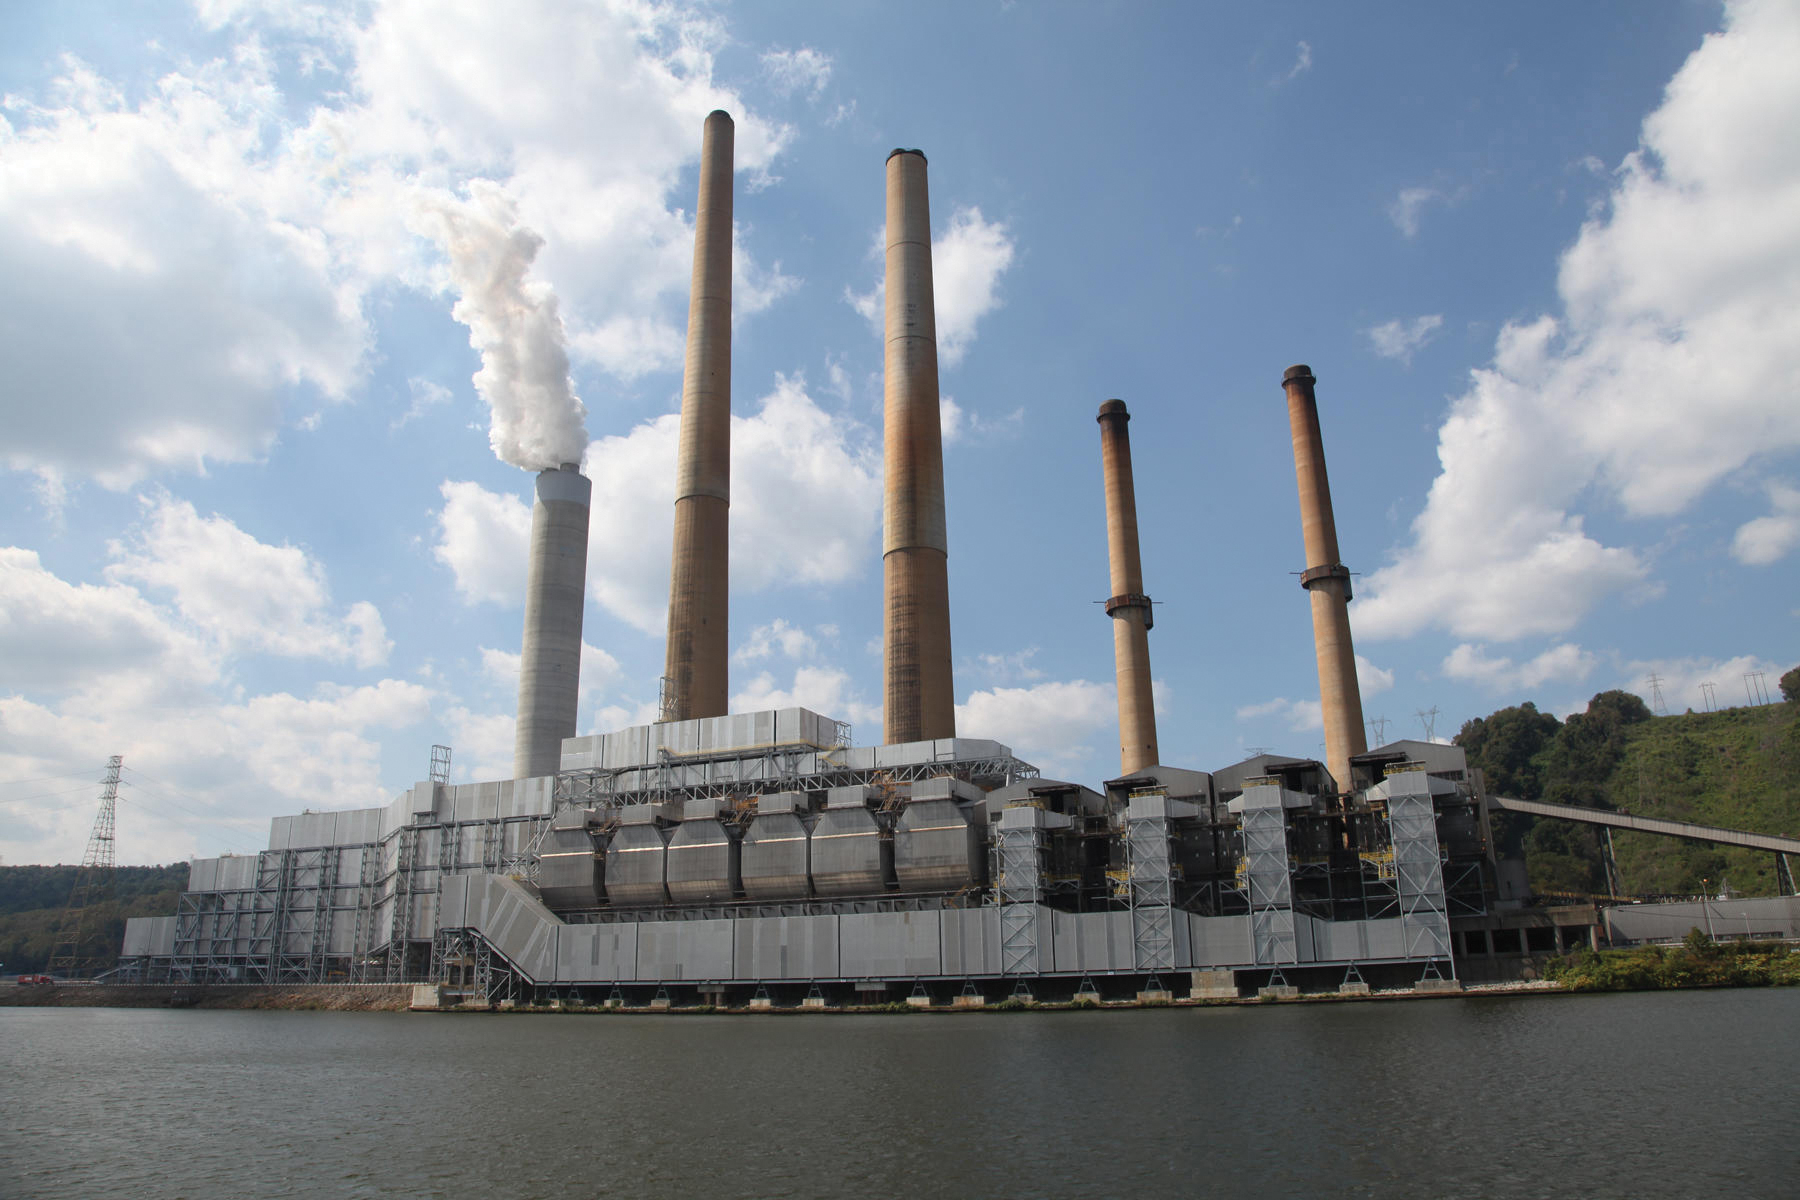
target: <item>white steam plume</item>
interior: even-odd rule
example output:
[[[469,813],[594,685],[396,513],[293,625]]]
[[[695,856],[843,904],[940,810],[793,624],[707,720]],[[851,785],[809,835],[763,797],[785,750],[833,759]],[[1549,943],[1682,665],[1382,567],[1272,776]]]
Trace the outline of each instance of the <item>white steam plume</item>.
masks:
[[[490,442],[499,459],[532,472],[580,461],[588,443],[585,408],[574,393],[556,297],[548,285],[525,278],[544,239],[518,222],[516,204],[498,185],[482,179],[470,183],[466,200],[439,193],[420,200],[416,214],[447,253],[451,286],[460,294],[451,315],[469,328],[471,345],[481,354],[482,366],[472,380],[491,411]]]

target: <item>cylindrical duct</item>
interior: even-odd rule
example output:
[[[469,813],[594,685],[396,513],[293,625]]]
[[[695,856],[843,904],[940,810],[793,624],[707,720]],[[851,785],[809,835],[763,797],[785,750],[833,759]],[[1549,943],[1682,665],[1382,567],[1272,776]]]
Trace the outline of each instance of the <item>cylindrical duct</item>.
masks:
[[[1101,431],[1111,590],[1105,609],[1113,623],[1121,764],[1122,775],[1160,763],[1146,632],[1153,626],[1152,601],[1144,592],[1128,426],[1130,416],[1124,401],[1112,398],[1101,405],[1097,418]]]
[[[1294,365],[1285,372],[1283,381],[1289,413],[1307,564],[1300,581],[1310,595],[1326,746],[1326,767],[1341,792],[1350,788],[1349,759],[1368,750],[1347,607],[1351,594],[1351,572],[1341,563],[1314,389],[1316,380],[1307,365]]]
[[[884,742],[890,744],[956,736],[947,577],[947,548],[926,157],[918,150],[896,150],[889,155],[886,166],[884,618]]]
[[[538,475],[532,524],[515,743],[515,778],[552,776],[559,771],[562,740],[576,735],[591,484],[572,462]]]
[[[706,118],[703,135],[680,432],[662,720],[680,720],[724,716],[728,707],[728,519],[730,484],[730,381],[734,123],[727,113],[715,110]]]

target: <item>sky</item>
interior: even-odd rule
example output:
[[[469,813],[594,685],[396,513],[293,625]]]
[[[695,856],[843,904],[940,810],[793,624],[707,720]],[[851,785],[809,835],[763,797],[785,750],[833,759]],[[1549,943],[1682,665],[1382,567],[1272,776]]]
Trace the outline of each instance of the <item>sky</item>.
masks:
[[[381,804],[428,773],[432,744],[452,746],[455,782],[510,776],[532,461],[572,438],[594,483],[580,733],[652,720],[662,666],[676,440],[702,121],[716,107],[736,119],[731,646],[732,711],[801,705],[852,723],[857,745],[880,740],[882,202],[887,151],[916,146],[929,156],[959,734],[999,740],[1049,775],[1096,785],[1118,769],[1097,405],[1114,396],[1129,404],[1162,759],[1213,770],[1261,749],[1312,757],[1324,750],[1282,371],[1302,361],[1314,369],[1371,741],[1453,735],[1465,720],[1526,700],[1561,716],[1618,687],[1672,713],[1770,699],[1793,660],[1800,587],[1800,6],[1784,2],[1527,4],[754,3],[201,0],[8,4],[0,30],[0,862],[79,862],[108,755],[123,755],[116,858],[142,864],[262,848],[270,815]]]

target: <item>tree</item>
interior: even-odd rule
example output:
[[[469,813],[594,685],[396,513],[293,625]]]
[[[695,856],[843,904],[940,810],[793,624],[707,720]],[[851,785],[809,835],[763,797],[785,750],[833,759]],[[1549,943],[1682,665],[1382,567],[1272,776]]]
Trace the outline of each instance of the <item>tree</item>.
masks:
[[[1542,776],[1535,760],[1561,729],[1561,724],[1554,715],[1540,712],[1531,701],[1465,723],[1453,742],[1465,750],[1470,766],[1482,771],[1487,791],[1492,794],[1524,799],[1538,799]]]
[[[1800,703],[1800,665],[1781,675],[1779,682],[1780,692],[1785,700],[1792,703]]]
[[[1624,752],[1627,728],[1653,718],[1641,698],[1632,693],[1614,690],[1594,695],[1585,713],[1570,716],[1535,763],[1543,783],[1544,801],[1611,809],[1609,782]]]

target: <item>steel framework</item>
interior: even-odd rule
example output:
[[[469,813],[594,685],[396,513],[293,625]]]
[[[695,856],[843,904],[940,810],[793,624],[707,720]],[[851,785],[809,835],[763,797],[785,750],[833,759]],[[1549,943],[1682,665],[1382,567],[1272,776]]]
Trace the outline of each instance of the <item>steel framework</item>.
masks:
[[[114,895],[115,832],[115,810],[123,756],[110,757],[100,796],[100,806],[60,924],[61,933],[47,964],[50,973],[77,976],[89,975],[107,964],[107,956],[96,952],[92,944],[99,932],[97,906]]]

